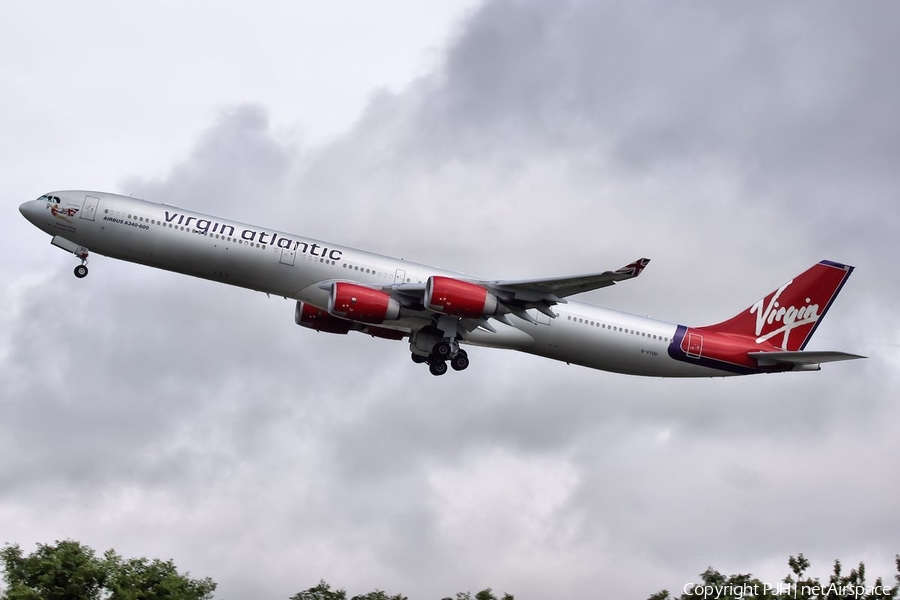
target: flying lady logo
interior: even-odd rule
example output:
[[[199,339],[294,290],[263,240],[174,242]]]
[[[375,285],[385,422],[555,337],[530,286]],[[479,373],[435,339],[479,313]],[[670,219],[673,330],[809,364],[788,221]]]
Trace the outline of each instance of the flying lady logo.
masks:
[[[794,329],[815,323],[819,317],[819,305],[812,303],[810,298],[805,299],[805,304],[798,308],[794,305],[786,306],[781,305],[778,301],[782,294],[794,281],[791,280],[779,288],[772,296],[766,305],[765,297],[750,307],[750,314],[756,314],[755,332],[757,337],[756,343],[761,343],[783,334],[780,347],[787,348],[790,334]],[[780,324],[782,326],[762,334],[767,325],[775,325]]]
[[[79,212],[78,208],[71,207],[65,208],[60,208],[59,199],[55,197],[47,200],[47,207],[50,211],[52,215],[58,219],[68,222],[72,222],[66,217],[74,217]]]

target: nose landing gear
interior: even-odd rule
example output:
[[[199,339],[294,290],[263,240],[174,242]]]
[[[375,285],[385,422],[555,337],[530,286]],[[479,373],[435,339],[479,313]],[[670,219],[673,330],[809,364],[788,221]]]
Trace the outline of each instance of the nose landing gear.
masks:
[[[81,260],[81,264],[74,269],[75,276],[80,279],[86,277],[88,273],[88,269],[86,265],[88,259],[89,253],[87,248],[71,241],[60,236],[54,236],[51,240],[51,244],[73,254]]]
[[[80,245],[74,253],[81,261],[81,265],[75,266],[74,272],[75,276],[80,279],[86,277],[88,273],[88,269],[86,265],[89,253],[88,249]]]
[[[76,266],[74,270],[74,275],[80,279],[86,277],[88,273],[88,269],[86,265],[88,257],[88,250],[81,245],[75,253],[75,254],[81,261],[81,265]]]

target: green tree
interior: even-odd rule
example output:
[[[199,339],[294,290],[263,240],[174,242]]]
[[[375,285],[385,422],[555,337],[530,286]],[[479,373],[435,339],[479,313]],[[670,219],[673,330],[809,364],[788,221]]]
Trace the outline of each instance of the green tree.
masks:
[[[25,557],[19,545],[6,545],[0,553],[7,590],[0,596],[0,600],[210,600],[217,585],[209,578],[198,580],[179,574],[172,561],[149,560],[145,558],[125,560],[111,550],[99,559],[91,548],[71,540],[64,540],[52,545],[39,544],[35,552]]]
[[[474,600],[498,600],[498,599],[493,593],[492,588],[487,588],[475,594]],[[456,600],[473,600],[472,592],[460,592],[456,594]],[[499,600],[514,600],[514,596],[505,592],[504,595]],[[451,598],[447,597],[442,600],[454,600]]]
[[[291,597],[290,600],[346,600],[346,592],[342,589],[333,590],[329,584],[323,580],[320,580],[319,584],[307,590],[298,593]],[[408,600],[407,597],[400,594],[392,595],[388,595],[383,591],[377,590],[365,594],[353,596],[350,600]]]
[[[833,571],[828,581],[823,583],[806,575],[811,563],[802,555],[789,557],[788,563],[791,573],[782,580],[782,585],[766,584],[748,574],[725,576],[710,567],[700,576],[701,581],[696,588],[691,589],[679,596],[672,596],[666,589],[650,596],[648,600],[695,600],[715,598],[719,600],[837,600],[848,598],[859,600],[896,600],[900,591],[900,554],[895,559],[897,570],[896,585],[888,587],[880,577],[872,584],[867,583],[865,566],[862,562],[847,575],[843,575],[840,560],[835,561]]]
[[[291,597],[290,600],[346,600],[346,593],[344,589],[332,590],[330,585],[322,579],[319,584],[305,591],[299,592]]]
[[[475,596],[476,600],[498,600],[497,598],[492,592],[491,588],[488,588],[479,592]],[[499,600],[514,600],[514,598],[511,594],[505,593]]]
[[[176,599],[207,600],[212,598],[216,585],[209,577],[200,580],[191,579],[186,575],[179,574],[172,560],[163,562],[158,559],[150,561],[145,558],[124,560],[110,549],[105,555],[105,562],[108,572],[106,587],[109,593],[109,600],[165,600]]]
[[[304,591],[299,592],[291,596],[289,600],[347,600],[346,590],[342,589],[334,589],[323,579],[317,585]],[[469,592],[461,592],[456,595],[456,600],[514,600],[513,595],[505,594],[499,599],[494,595],[492,589],[488,588],[474,595]],[[353,596],[350,600],[409,600],[403,594],[388,595],[385,591],[377,590],[365,594]],[[448,597],[443,600],[454,600]]]
[[[39,544],[36,550],[28,556],[24,556],[19,545],[8,545],[0,550],[7,588],[3,598],[7,600],[97,600],[105,583],[107,574],[104,566],[91,549],[74,541],[68,540],[51,545]]]
[[[407,600],[409,599],[401,594],[389,595],[380,590],[376,590],[366,594],[354,596],[351,600]]]

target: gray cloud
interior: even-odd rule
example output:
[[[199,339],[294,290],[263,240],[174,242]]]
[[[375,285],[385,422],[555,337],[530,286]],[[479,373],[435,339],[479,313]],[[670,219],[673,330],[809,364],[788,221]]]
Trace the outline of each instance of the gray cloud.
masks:
[[[897,319],[890,302],[900,287],[892,261],[897,252],[897,82],[891,7],[614,3],[488,2],[463,22],[438,69],[399,92],[377,91],[353,128],[327,144],[309,147],[271,124],[265,107],[242,104],[222,113],[182,162],[162,177],[140,174],[122,178],[120,191],[486,276],[525,277],[607,269],[646,254],[655,261],[639,280],[589,295],[597,303],[697,325],[726,318],[822,257],[846,261],[859,267],[817,334],[816,347],[869,353],[873,358],[808,374],[702,381],[645,380],[596,372],[511,353],[473,348],[471,369],[437,379],[410,362],[405,344],[363,337],[320,334],[293,326],[290,302],[96,257],[86,281],[70,277],[71,261],[56,250],[11,270],[13,284],[4,293],[0,436],[0,513],[8,517],[10,540],[27,544],[71,535],[96,547],[164,557],[219,582],[222,597],[286,597],[325,578],[356,593],[378,587],[424,599],[487,586],[533,598],[643,597],[663,587],[674,589],[710,565],[779,580],[788,554],[804,552],[824,574],[830,561],[868,559],[871,571],[889,575],[897,523],[890,469],[900,450],[889,424],[897,421]],[[20,223],[19,248],[46,242]]]

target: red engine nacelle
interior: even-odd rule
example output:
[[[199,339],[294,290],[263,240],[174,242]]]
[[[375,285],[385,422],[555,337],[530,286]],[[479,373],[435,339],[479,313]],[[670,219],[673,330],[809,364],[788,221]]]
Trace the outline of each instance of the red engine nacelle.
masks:
[[[377,324],[389,320],[394,320],[399,317],[400,307],[398,302],[382,291],[359,285],[345,282],[338,282],[333,285],[328,307],[331,314],[338,317],[360,322]]]
[[[295,321],[298,325],[324,332],[339,334],[347,334],[351,328],[351,322],[338,318],[314,306],[297,301],[295,312]]]
[[[475,318],[495,314],[497,307],[497,298],[481,286],[451,278],[440,276],[431,276],[427,281],[424,301],[424,305],[430,310],[460,317]]]

